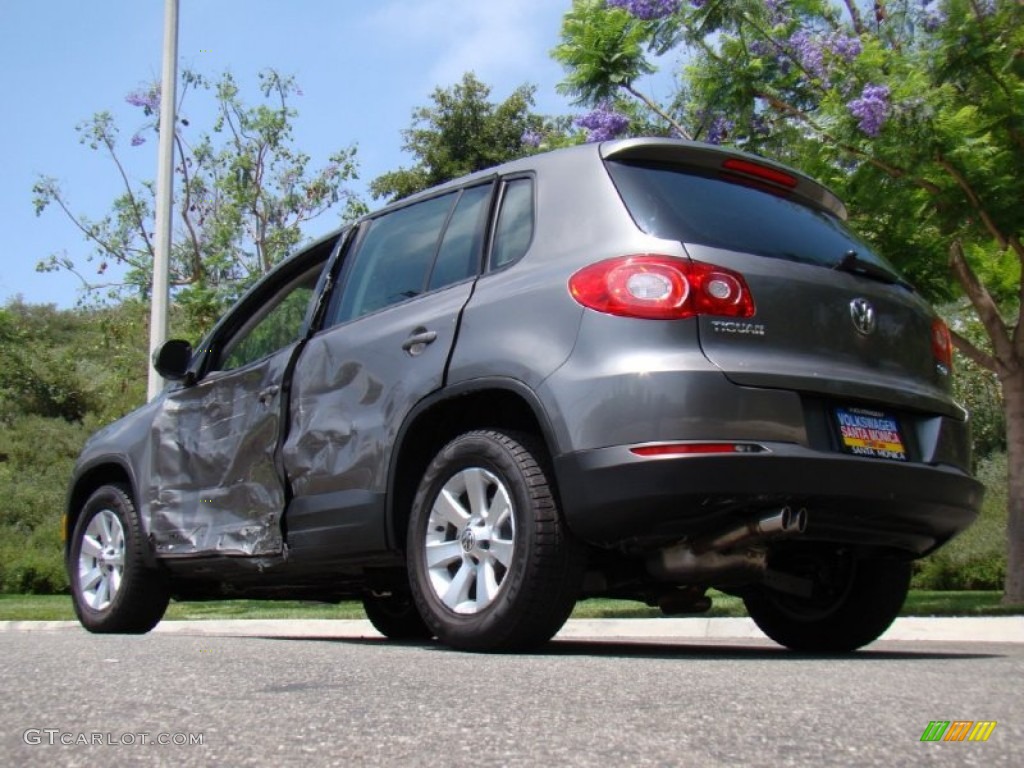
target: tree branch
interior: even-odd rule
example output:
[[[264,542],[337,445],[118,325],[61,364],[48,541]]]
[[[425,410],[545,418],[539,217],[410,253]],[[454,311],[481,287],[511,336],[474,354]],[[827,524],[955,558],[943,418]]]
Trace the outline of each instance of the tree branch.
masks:
[[[1020,366],[1007,328],[990,293],[979,280],[967,261],[960,240],[954,240],[950,247],[949,258],[949,266],[957,278],[975,309],[993,345],[995,367],[987,366],[1002,378],[1009,376]]]
[[[860,35],[864,34],[865,30],[864,24],[855,0],[844,0],[847,9],[849,13],[854,30]]]
[[[693,136],[676,121],[661,109],[647,96],[633,88],[632,84],[623,84],[622,87],[633,96],[641,101],[650,109],[667,122],[678,133],[679,137],[688,140],[692,140]]]
[[[756,96],[765,99],[772,107],[781,112],[787,113],[801,120],[824,139],[850,154],[860,158],[895,179],[904,179],[936,196],[941,195],[941,190],[937,185],[922,178],[914,176],[907,170],[888,163],[854,146],[841,141],[816,123],[812,117],[802,110],[781,100],[777,96],[764,92],[757,92]]]
[[[971,205],[981,218],[986,228],[999,245],[1001,250],[1006,250],[1008,246],[1007,238],[997,226],[982,204],[979,197],[965,177],[940,153],[936,159],[938,163],[956,182],[967,198]]]
[[[150,240],[139,209],[138,204],[125,171],[114,150],[113,144],[110,140],[105,138],[104,143],[110,155],[116,166],[124,184],[131,206],[135,219],[136,226],[152,258],[155,258],[155,250]]]
[[[181,217],[188,231],[191,244],[193,275],[198,279],[202,279],[205,271],[203,266],[200,246],[198,237],[190,217],[191,195],[191,188],[186,157],[181,139],[175,130],[174,138],[177,145],[182,168],[184,196],[181,208]]]
[[[992,356],[980,349],[969,340],[950,328],[950,334],[954,345],[959,352],[981,367],[998,374],[1000,370],[999,362]]]

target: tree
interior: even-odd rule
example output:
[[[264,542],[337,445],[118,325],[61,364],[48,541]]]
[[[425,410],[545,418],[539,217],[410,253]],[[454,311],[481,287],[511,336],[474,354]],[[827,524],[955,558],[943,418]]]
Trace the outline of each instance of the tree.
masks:
[[[1024,97],[1024,4],[1018,0],[966,0],[873,2],[808,0],[575,0],[555,55],[570,68],[565,83],[585,104],[598,105],[602,82],[632,83],[652,68],[654,58],[674,49],[687,57],[678,95],[658,109],[696,139],[733,145],[796,164],[834,187],[849,203],[859,229],[902,268],[932,300],[960,300],[985,332],[979,339],[954,322],[954,343],[961,354],[998,377],[1005,411],[1009,487],[1007,603],[1024,603],[1024,330],[1022,324],[1024,236],[1024,130],[1020,106]],[[570,23],[571,18],[591,19],[591,25],[621,25],[621,48],[603,51],[603,60],[622,63],[621,70],[583,66],[567,53],[599,39],[586,24]]]
[[[433,105],[414,109],[412,127],[402,131],[404,149],[416,158],[415,166],[387,173],[374,180],[369,188],[375,198],[385,197],[396,200],[452,179],[549,148],[564,141],[569,128],[567,120],[552,120],[532,113],[535,87],[522,85],[499,105],[489,101],[490,88],[477,79],[473,73],[466,73],[461,82],[449,88],[436,88],[431,97]]]
[[[356,151],[353,146],[334,153],[324,167],[311,170],[309,156],[293,148],[292,124],[297,114],[289,102],[301,93],[294,80],[269,69],[258,76],[263,100],[254,107],[243,103],[236,80],[227,72],[214,82],[193,71],[183,72],[175,136],[175,201],[176,227],[170,262],[170,280],[175,301],[184,308],[193,327],[207,327],[242,290],[281,260],[301,239],[301,226],[343,201],[345,216],[354,217],[366,209],[343,185],[356,177]],[[106,290],[109,297],[148,296],[152,280],[154,183],[136,183],[131,180],[114,118],[109,112],[100,112],[76,127],[82,144],[109,157],[123,185],[123,193],[114,200],[110,211],[97,221],[75,213],[56,179],[42,175],[33,187],[36,215],[55,204],[75,225],[95,250],[84,258],[95,266],[94,278],[74,259],[58,254],[39,264],[41,270],[66,269],[78,275],[88,293]],[[140,110],[146,122],[130,139],[131,148],[144,144],[148,134],[157,132],[160,91],[158,83],[129,94],[126,102]],[[211,99],[215,117],[211,129],[196,135],[182,109],[190,90]],[[119,276],[104,283],[108,274],[116,271]]]

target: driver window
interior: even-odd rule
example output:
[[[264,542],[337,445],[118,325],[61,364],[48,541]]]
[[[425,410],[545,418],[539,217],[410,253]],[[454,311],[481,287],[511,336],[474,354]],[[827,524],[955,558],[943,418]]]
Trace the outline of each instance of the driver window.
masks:
[[[225,346],[219,370],[233,370],[270,355],[297,340],[318,280],[323,265],[320,264],[295,280],[263,307],[258,307],[250,319],[246,321]]]

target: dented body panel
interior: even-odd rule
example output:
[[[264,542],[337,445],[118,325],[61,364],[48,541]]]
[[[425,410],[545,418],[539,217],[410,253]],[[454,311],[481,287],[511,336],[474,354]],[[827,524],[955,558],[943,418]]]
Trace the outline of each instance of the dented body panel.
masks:
[[[249,555],[280,554],[283,544],[280,521],[285,501],[284,484],[274,463],[282,425],[282,380],[298,345],[292,344],[258,364],[239,371],[219,372],[193,386],[168,393],[150,428],[152,446],[144,482],[149,535],[158,554],[176,555],[206,553]]]

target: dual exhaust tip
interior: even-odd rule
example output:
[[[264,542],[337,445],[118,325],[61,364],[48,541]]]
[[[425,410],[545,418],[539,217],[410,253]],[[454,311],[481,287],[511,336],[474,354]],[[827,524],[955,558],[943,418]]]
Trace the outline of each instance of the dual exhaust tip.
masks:
[[[647,562],[648,572],[657,578],[678,583],[743,583],[761,577],[766,569],[764,549],[737,550],[742,545],[751,544],[768,539],[802,534],[806,530],[808,514],[805,508],[796,509],[786,506],[775,511],[714,535],[678,544],[661,550],[651,556]]]

